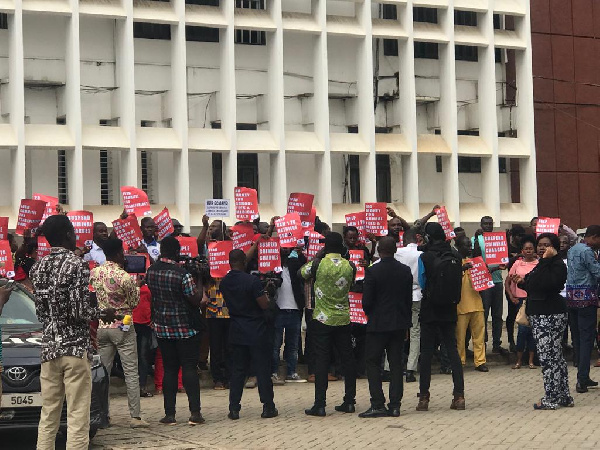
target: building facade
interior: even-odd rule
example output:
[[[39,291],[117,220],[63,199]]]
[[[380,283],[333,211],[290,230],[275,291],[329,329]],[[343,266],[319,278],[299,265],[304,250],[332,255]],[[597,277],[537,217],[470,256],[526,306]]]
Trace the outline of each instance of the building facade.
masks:
[[[158,213],[165,206],[186,226],[200,226],[205,198],[232,198],[235,185],[258,188],[262,218],[284,213],[289,192],[313,192],[319,216],[326,222],[342,224],[346,213],[360,211],[365,202],[386,201],[410,221],[422,216],[436,204],[445,204],[455,224],[476,224],[483,215],[492,215],[498,224],[528,221],[537,211],[530,17],[529,0],[80,0],[0,0],[0,215],[10,215],[13,229],[19,201],[36,193],[58,196],[68,209],[92,210],[97,220],[111,221],[121,212],[119,185],[135,185],[146,190]]]
[[[539,211],[542,215],[562,218],[564,222],[574,227],[586,227],[591,224],[600,223],[600,209],[597,202],[600,197],[600,40],[600,0],[531,0],[531,12],[535,108],[535,127],[538,175]]]

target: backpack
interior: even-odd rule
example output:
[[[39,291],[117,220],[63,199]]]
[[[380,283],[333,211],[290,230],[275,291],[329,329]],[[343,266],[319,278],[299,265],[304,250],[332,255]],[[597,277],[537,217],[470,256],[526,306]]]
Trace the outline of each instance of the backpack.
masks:
[[[441,306],[446,305],[455,305],[459,303],[461,298],[462,280],[462,262],[452,252],[448,251],[435,256],[429,273],[427,273],[427,294],[432,304]]]

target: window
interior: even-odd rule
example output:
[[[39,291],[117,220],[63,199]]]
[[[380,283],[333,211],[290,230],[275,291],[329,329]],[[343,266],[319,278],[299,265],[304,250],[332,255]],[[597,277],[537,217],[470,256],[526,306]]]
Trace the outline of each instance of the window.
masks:
[[[112,166],[111,159],[107,150],[100,150],[100,189],[101,205],[109,205],[113,204],[112,193],[111,184],[112,186]]]
[[[384,52],[384,56],[398,56],[398,41],[391,39],[384,39],[383,45]],[[397,20],[397,9],[396,5],[392,5],[384,4],[382,10],[382,18],[384,19]]]
[[[141,179],[142,189],[147,195],[150,203],[154,203],[152,193],[152,161],[151,154],[146,151],[141,151]]]
[[[458,156],[458,173],[481,173],[481,157],[464,157]],[[499,158],[499,173],[507,173],[507,162],[506,158]],[[442,156],[436,156],[436,172],[441,173],[443,170]]]
[[[494,14],[493,17],[493,25],[494,29],[501,29],[501,18],[499,14]]]
[[[204,27],[190,26],[186,26],[186,41],[205,42],[219,42],[219,29],[215,28]]]
[[[219,0],[185,0],[185,4],[197,5],[214,6],[219,6]]]
[[[350,190],[350,199],[351,203],[360,203],[360,157],[357,155],[348,155],[348,167]]]
[[[0,13],[0,29],[8,29],[8,15],[6,14]]]
[[[470,26],[477,26],[477,13],[472,11],[463,11],[455,10],[454,17],[455,25]]]
[[[241,30],[235,30],[235,44],[254,45],[266,45],[266,33],[263,31]],[[252,9],[265,9],[265,0],[236,0],[235,8]]]
[[[223,178],[222,163],[223,157],[221,153],[212,153],[212,166],[213,188],[213,198],[218,199],[223,198]]]
[[[455,59],[460,61],[464,61],[477,62],[478,60],[478,48],[473,46],[455,45]]]
[[[438,24],[438,20],[437,9],[433,8],[419,7],[415,7],[417,8],[413,8],[413,20],[416,22],[422,22]]]
[[[68,191],[67,168],[67,159],[65,150],[59,150],[58,153],[58,200],[60,204],[68,204]]]
[[[167,24],[160,24],[140,22],[134,22],[134,38],[148,39],[171,40],[171,26]]]
[[[414,42],[414,58],[431,59],[439,59],[439,52],[437,43],[423,42]]]
[[[377,202],[391,203],[391,178],[390,155],[376,155],[376,190]]]
[[[251,188],[259,191],[258,168],[258,153],[241,153],[237,155],[237,186]]]

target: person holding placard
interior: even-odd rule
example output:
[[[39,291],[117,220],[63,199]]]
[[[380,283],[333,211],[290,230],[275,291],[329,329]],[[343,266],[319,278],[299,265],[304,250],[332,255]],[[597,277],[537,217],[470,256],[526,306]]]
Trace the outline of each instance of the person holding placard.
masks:
[[[85,249],[84,260],[88,262],[93,261],[98,265],[102,265],[106,262],[106,258],[102,249],[103,243],[107,241],[109,237],[108,229],[105,223],[101,222],[95,222],[93,226],[93,239],[92,246]]]

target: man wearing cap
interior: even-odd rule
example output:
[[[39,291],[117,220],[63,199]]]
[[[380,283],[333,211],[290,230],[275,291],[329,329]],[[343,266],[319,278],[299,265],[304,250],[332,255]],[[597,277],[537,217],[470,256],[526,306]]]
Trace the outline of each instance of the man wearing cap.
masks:
[[[183,233],[183,229],[184,227],[177,219],[173,218],[172,220],[173,228],[174,226],[174,231],[171,235],[171,236],[176,237],[189,237],[189,234],[187,234]]]

